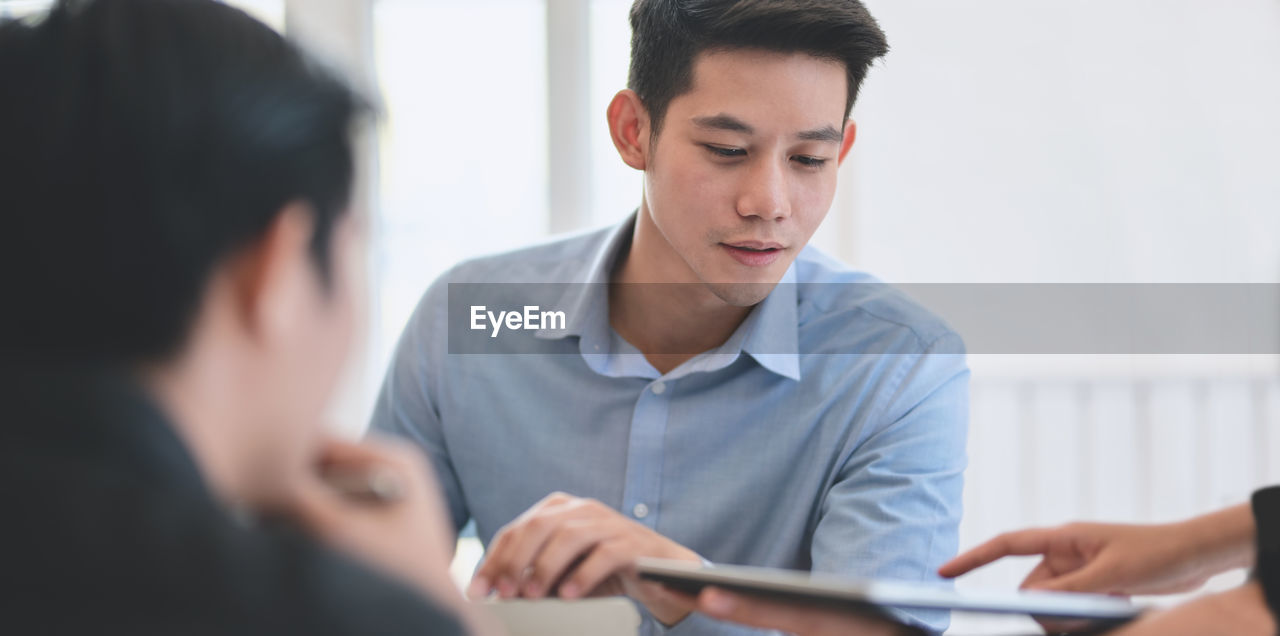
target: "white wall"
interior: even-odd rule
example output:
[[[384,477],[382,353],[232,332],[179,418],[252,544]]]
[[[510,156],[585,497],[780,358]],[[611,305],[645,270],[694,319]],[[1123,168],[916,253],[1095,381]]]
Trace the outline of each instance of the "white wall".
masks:
[[[1250,282],[1280,280],[1280,117],[1280,3],[1273,0],[1076,0],[1067,3],[1042,0],[867,0],[889,36],[893,52],[869,77],[857,115],[862,125],[855,167],[857,227],[841,239],[851,244],[855,262],[895,282],[1080,282]]]

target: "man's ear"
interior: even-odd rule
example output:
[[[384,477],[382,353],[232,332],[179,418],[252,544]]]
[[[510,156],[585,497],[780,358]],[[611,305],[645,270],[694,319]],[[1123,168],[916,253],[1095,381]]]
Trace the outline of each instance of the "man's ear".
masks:
[[[250,338],[262,345],[275,342],[298,324],[302,313],[309,310],[308,298],[317,283],[310,251],[310,245],[314,228],[313,213],[306,202],[295,201],[286,204],[261,236],[239,253],[232,265],[237,303],[243,326]]]
[[[846,119],[841,146],[838,158],[838,163],[842,164],[855,142],[857,130],[856,122],[852,119]]]
[[[636,170],[645,170],[648,162],[650,131],[649,114],[636,93],[628,88],[616,93],[608,108],[607,117],[612,140],[623,162]]]

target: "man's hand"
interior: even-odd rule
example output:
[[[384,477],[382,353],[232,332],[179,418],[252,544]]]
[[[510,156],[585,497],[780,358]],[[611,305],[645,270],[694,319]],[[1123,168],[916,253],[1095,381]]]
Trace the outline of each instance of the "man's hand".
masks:
[[[1075,523],[1055,528],[1025,530],[1004,534],[957,557],[940,568],[939,574],[948,578],[958,576],[1008,555],[1042,555],[1042,559],[1022,583],[1023,588],[1122,595],[1179,593],[1198,589],[1211,576],[1235,566],[1244,566],[1250,557],[1251,521],[1244,508],[1234,508],[1181,523],[1158,525],[1135,525]]]
[[[640,581],[633,572],[636,557],[654,557],[701,562],[697,554],[595,500],[555,493],[543,499],[498,532],[489,546],[484,562],[473,578],[467,594],[474,599],[482,598],[496,589],[501,597],[541,598],[552,594],[564,598],[625,594],[643,603],[660,622],[670,625],[683,619],[691,609],[687,604],[677,602],[657,584]]]
[[[783,603],[762,598],[732,593],[713,587],[704,589],[697,598],[697,609],[713,618],[759,627],[784,631],[799,636],[909,636],[923,633],[910,627],[882,618],[797,603]]]
[[[462,607],[460,595],[447,574],[453,551],[453,534],[446,521],[448,517],[431,473],[420,453],[403,444],[387,441],[354,443],[334,440],[326,442],[320,452],[315,470],[301,477],[289,488],[288,499],[282,503],[285,511],[321,540],[340,550],[348,553],[389,575],[403,580],[437,601]],[[388,475],[397,483],[401,495],[394,501],[355,500],[340,493],[321,478],[322,469],[356,473],[376,470]]]

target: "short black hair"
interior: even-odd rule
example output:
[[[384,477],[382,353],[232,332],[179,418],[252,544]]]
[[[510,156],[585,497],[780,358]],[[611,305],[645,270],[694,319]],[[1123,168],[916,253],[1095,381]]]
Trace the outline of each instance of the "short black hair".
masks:
[[[0,155],[0,267],[4,308],[0,313],[0,350],[44,356],[135,361],[161,360],[176,353],[185,342],[213,272],[232,255],[262,237],[289,201],[306,201],[314,216],[313,256],[322,281],[329,282],[333,226],[349,208],[353,174],[352,134],[370,107],[364,99],[273,30],[241,11],[212,0],[62,0],[37,22],[0,21]]]
[[[803,53],[840,62],[846,68],[847,84],[846,118],[851,112],[861,84],[872,62],[886,54],[888,47],[884,32],[859,0],[635,0],[630,12],[632,35],[628,87],[636,92],[649,113],[654,135],[659,130],[671,100],[691,89],[693,64],[698,54],[711,50],[755,49],[789,53]]]

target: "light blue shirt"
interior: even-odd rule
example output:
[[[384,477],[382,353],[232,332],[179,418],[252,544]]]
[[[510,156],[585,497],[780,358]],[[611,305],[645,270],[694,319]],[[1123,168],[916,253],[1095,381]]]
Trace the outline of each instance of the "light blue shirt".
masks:
[[[568,320],[563,329],[513,333],[538,353],[450,354],[449,319],[465,316],[449,306],[449,283],[606,283],[621,251],[628,248],[634,217],[618,227],[458,265],[430,286],[404,331],[375,408],[372,429],[408,438],[423,449],[436,468],[456,529],[472,520],[484,544],[504,525],[554,490],[597,499],[714,562],[807,570],[911,581],[937,581],[935,569],[957,551],[968,412],[968,372],[960,339],[940,321],[900,293],[866,275],[849,271],[811,247],[803,251],[768,297],[756,306],[723,347],[697,356],[664,375],[610,327],[606,285],[565,285]],[[742,634],[754,632],[694,615],[666,631],[673,634]],[[946,612],[912,611],[899,616],[940,633],[949,621]],[[664,631],[646,617],[646,631]]]

